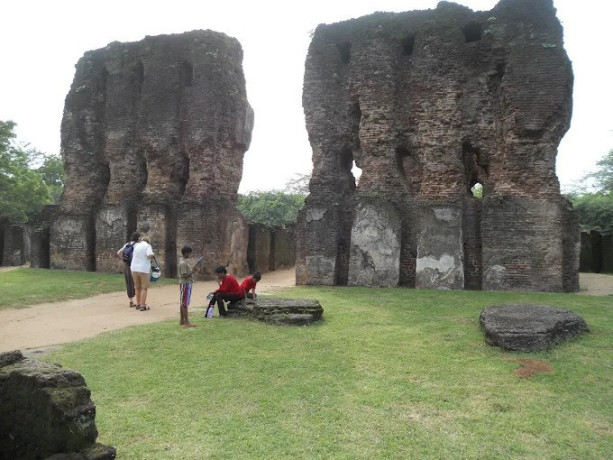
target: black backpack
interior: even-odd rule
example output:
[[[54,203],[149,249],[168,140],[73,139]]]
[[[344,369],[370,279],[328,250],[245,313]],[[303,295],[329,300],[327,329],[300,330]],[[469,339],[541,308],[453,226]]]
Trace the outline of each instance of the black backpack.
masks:
[[[131,242],[126,244],[123,250],[123,261],[128,264],[130,264],[132,260],[132,258],[134,247],[134,243]]]

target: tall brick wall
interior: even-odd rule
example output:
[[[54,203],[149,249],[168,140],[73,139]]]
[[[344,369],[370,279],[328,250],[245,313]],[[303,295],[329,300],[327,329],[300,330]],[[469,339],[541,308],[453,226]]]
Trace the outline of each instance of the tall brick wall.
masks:
[[[395,285],[426,288],[574,291],[578,285],[576,240],[579,225],[561,198],[554,165],[557,148],[570,123],[573,79],[571,64],[563,47],[562,27],[556,17],[552,0],[502,0],[491,11],[477,12],[451,2],[441,2],[434,10],[376,14],[335,24],[317,26],[307,56],[303,90],[303,107],[313,155],[313,171],[308,198],[297,223],[297,284],[345,285]],[[476,184],[482,184],[484,198],[477,203],[470,190]],[[362,171],[358,183],[351,172],[354,163]]]
[[[250,145],[253,122],[253,112],[247,100],[242,65],[242,50],[238,41],[224,34],[207,30],[151,37],[132,43],[114,42],[102,49],[87,52],[77,63],[75,77],[66,100],[61,130],[65,177],[65,188],[60,207],[51,224],[50,265],[55,268],[109,271],[121,270],[121,263],[115,254],[135,229],[147,233],[158,260],[169,276],[174,276],[181,245],[188,244],[215,263],[227,263],[227,257],[243,254],[242,259],[233,261],[234,270],[242,273],[247,268],[245,226],[236,209],[237,190],[242,176],[243,155]],[[236,236],[228,235],[234,228],[238,232]],[[185,222],[191,222],[194,228],[188,228]]]

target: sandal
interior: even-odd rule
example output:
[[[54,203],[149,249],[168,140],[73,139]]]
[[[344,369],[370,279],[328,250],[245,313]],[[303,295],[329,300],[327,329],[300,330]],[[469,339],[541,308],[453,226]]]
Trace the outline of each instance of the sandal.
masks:
[[[140,311],[145,311],[150,310],[150,307],[146,305],[144,305],[136,308]]]
[[[133,308],[138,307],[134,302],[130,302],[130,308]]]

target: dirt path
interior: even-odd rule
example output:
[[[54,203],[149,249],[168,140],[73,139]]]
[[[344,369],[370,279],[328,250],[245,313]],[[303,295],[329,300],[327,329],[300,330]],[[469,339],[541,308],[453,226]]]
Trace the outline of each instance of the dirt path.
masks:
[[[0,352],[19,349],[25,354],[28,350],[37,351],[65,343],[92,337],[104,332],[131,326],[174,319],[178,320],[178,287],[174,285],[158,286],[153,285],[150,289],[148,300],[151,310],[143,312],[130,308],[125,292],[103,294],[88,298],[61,302],[40,304],[32,307],[17,309],[0,310]],[[266,294],[283,287],[295,286],[295,270],[291,269],[264,273],[257,289],[258,294]],[[193,315],[201,315],[204,308],[206,294],[216,289],[217,283],[212,281],[194,283],[191,309]]]
[[[129,308],[125,292],[98,295],[90,298],[63,302],[42,304],[22,309],[8,309],[0,311],[0,352],[18,349],[27,354],[39,353],[65,343],[92,337],[104,332],[131,326],[173,319],[178,320],[178,291],[176,285],[152,286],[149,296],[150,311],[142,312]],[[613,295],[613,275],[582,274],[580,276],[581,294],[594,295]],[[271,293],[278,288],[295,286],[295,270],[291,269],[265,273],[262,280],[258,285],[258,294]],[[205,295],[217,287],[214,281],[194,283],[191,312],[194,316],[202,314]]]

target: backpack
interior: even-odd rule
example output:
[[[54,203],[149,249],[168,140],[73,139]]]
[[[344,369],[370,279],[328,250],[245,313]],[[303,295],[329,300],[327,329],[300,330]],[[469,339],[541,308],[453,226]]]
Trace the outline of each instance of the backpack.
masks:
[[[132,260],[132,257],[134,249],[134,243],[131,242],[126,244],[123,250],[123,261],[128,264],[130,264]]]

